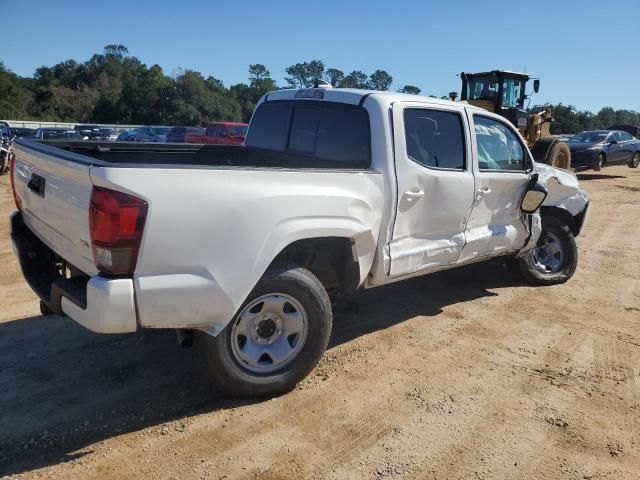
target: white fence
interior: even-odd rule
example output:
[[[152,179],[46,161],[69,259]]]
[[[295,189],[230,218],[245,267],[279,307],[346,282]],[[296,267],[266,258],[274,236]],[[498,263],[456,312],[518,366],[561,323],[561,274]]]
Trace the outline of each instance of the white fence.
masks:
[[[73,129],[74,125],[79,125],[82,123],[54,122],[35,121],[23,120],[1,120],[9,124],[10,127],[21,128],[34,128],[32,129],[41,128],[66,128]],[[97,125],[104,128],[110,128],[116,131],[130,130],[138,127],[139,125],[104,124],[97,124],[91,123],[91,125]]]

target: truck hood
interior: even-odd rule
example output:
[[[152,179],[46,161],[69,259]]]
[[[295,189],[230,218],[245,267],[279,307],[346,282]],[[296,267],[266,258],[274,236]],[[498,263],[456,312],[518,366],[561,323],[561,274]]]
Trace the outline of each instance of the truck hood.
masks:
[[[575,216],[583,210],[589,201],[589,196],[585,191],[580,188],[578,179],[573,173],[566,170],[553,167],[545,164],[535,163],[535,169],[539,176],[539,183],[543,185],[548,191],[548,195],[542,206],[553,206],[565,209]]]

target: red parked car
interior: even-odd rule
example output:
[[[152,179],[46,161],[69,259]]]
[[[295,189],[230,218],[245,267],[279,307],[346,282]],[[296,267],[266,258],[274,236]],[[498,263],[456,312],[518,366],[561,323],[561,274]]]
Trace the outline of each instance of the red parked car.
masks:
[[[247,132],[248,124],[243,123],[221,122],[216,122],[208,125],[204,134],[189,133],[185,134],[185,143],[214,144],[226,144],[230,145],[243,143]]]

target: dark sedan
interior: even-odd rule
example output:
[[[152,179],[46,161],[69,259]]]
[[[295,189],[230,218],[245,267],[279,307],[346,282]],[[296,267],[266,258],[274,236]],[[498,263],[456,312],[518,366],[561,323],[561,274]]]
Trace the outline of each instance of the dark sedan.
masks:
[[[83,140],[83,138],[77,131],[69,129],[63,128],[37,128],[34,133],[33,138],[37,139],[52,140]]]
[[[598,172],[606,164],[626,163],[630,168],[636,168],[640,163],[640,141],[628,133],[621,131],[598,130],[581,132],[566,140],[571,152],[571,165],[575,168],[591,167]]]
[[[177,127],[173,127],[169,132],[166,137],[166,142],[181,143],[185,143],[185,135],[188,133],[204,134],[205,130],[204,128],[194,127],[186,127],[181,126]]]
[[[167,133],[169,133],[171,127],[161,126],[141,126],[125,133],[119,135],[118,141],[131,141],[154,142],[165,142]]]
[[[20,127],[11,127],[11,134],[17,138],[32,138],[35,132],[35,129]]]

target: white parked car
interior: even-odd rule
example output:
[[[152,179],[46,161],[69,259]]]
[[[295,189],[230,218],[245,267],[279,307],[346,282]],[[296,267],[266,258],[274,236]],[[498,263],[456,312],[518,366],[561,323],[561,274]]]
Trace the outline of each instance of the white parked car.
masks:
[[[12,217],[12,236],[25,277],[42,300],[43,310],[67,315],[94,332],[121,333],[158,327],[197,332],[196,343],[204,349],[211,377],[226,392],[237,395],[270,395],[290,389],[313,369],[328,344],[333,322],[330,298],[502,255],[526,281],[543,286],[563,282],[573,276],[577,261],[575,238],[583,227],[590,200],[571,173],[534,163],[525,143],[512,125],[501,117],[466,104],[397,93],[318,88],[274,91],[260,99],[243,146],[185,145],[174,151],[161,144],[117,145],[99,151],[81,142],[64,144],[64,150],[47,141],[17,140],[13,179],[18,210]]]

